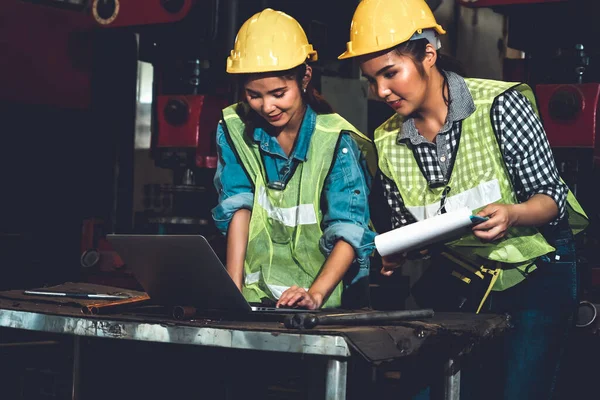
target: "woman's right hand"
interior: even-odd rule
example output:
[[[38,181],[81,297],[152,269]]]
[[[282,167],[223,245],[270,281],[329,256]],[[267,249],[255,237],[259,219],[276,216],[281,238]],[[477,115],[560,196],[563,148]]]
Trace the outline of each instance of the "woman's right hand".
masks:
[[[382,268],[380,273],[385,276],[391,276],[397,268],[401,266],[406,260],[406,253],[397,253],[382,257]]]

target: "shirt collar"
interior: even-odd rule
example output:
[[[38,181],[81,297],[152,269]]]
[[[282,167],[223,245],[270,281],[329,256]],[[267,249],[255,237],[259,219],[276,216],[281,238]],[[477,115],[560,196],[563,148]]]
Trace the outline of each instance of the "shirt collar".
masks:
[[[475,107],[473,99],[464,79],[459,75],[453,72],[447,71],[443,71],[447,78],[450,101],[446,121],[440,132],[442,134],[448,132],[456,121],[464,120],[468,117],[475,111]],[[423,136],[419,134],[415,126],[413,118],[408,118],[403,122],[401,131],[398,136],[397,141],[398,143],[404,140],[409,140],[414,146],[428,141]]]
[[[308,104],[306,106],[306,110],[301,124],[299,130],[298,135],[294,149],[290,157],[294,158],[300,161],[305,161],[307,156],[309,146],[316,124],[316,119],[317,115]],[[253,140],[259,144],[262,150],[273,153],[277,153],[282,152],[276,138],[268,134],[261,126],[254,128]]]

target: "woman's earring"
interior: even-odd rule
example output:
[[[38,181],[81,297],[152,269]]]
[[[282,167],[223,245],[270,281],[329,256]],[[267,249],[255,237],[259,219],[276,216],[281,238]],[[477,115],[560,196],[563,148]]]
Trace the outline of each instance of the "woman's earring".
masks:
[[[306,87],[303,87],[303,93],[306,93]]]

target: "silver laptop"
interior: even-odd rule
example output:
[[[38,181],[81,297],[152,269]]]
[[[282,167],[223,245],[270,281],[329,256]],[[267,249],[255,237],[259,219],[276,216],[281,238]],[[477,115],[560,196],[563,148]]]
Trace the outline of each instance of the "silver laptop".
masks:
[[[309,310],[258,306],[254,306],[248,303],[230,277],[222,263],[204,236],[198,235],[149,235],[127,234],[108,234],[107,239],[122,259],[131,269],[136,279],[155,303],[163,305],[184,306],[192,306],[199,310],[212,310],[234,312],[305,312]]]

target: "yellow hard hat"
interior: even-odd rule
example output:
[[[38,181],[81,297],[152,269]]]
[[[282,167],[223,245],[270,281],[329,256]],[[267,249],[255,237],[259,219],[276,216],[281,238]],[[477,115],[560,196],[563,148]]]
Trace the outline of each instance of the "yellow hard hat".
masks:
[[[420,34],[426,29],[433,29],[439,34],[447,33],[436,21],[430,8],[424,0],[362,0],[357,7],[353,16],[350,32],[350,40],[347,44],[347,50],[337,58],[344,59],[372,53],[390,48],[409,40],[415,34]]]
[[[309,43],[306,34],[298,22],[290,16],[282,12],[267,8],[254,15],[243,24],[236,37],[233,49],[227,59],[227,72],[232,74],[241,73],[255,73],[287,70],[302,64],[307,60],[312,61],[317,61],[317,53]]]

